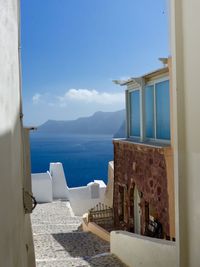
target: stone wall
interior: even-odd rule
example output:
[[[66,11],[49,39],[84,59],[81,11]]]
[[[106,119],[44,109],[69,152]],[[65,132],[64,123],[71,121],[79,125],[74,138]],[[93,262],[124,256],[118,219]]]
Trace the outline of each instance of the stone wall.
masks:
[[[146,202],[154,207],[159,220],[163,227],[164,234],[169,237],[169,215],[168,202],[167,179],[167,173],[164,152],[164,148],[160,147],[155,147],[119,140],[114,140],[114,166],[115,164],[114,173],[114,214],[116,226],[120,227],[120,221],[118,213],[119,205],[119,186],[123,186],[125,190],[125,203],[124,207],[125,217],[125,222],[123,226],[124,229],[130,230],[132,222],[130,214],[131,214],[131,205],[133,208],[133,196],[132,196],[135,185],[139,191],[141,196],[141,200],[140,204],[141,208],[141,233],[144,234],[145,228],[145,204]]]

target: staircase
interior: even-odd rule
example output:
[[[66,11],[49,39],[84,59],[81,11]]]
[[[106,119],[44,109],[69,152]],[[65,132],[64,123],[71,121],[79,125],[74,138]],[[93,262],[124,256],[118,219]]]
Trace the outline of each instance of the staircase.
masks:
[[[104,241],[92,234],[83,232],[82,231],[80,226],[82,221],[81,217],[74,216],[69,202],[57,201],[56,202],[45,204],[38,204],[32,215],[32,223],[37,267],[52,267],[91,266],[102,267],[106,266],[113,267],[121,267],[126,266],[118,260],[115,256],[110,253],[110,245],[108,242]]]

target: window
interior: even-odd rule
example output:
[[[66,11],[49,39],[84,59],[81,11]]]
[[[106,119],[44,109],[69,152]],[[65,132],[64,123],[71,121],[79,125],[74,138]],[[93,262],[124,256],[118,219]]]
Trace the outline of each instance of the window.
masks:
[[[164,139],[169,140],[170,138],[170,104],[169,85],[169,81],[166,81],[158,83],[155,85],[156,95],[156,135],[157,139]]]
[[[133,136],[140,137],[140,92],[139,90],[135,90],[130,93],[130,135]]]
[[[163,140],[170,141],[170,99],[169,84],[169,80],[163,80],[161,81],[155,81],[152,83],[148,84],[142,88],[134,90],[128,91],[129,105],[129,114],[128,118],[129,122],[129,137],[141,137],[143,141],[143,139],[150,139]],[[144,103],[142,107],[140,107],[140,103]]]

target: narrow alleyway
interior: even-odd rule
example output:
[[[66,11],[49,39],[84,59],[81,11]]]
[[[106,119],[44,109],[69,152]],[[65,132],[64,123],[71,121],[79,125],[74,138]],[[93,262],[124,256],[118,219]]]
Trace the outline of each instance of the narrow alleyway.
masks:
[[[119,260],[109,253],[110,248],[109,244],[90,233],[82,232],[80,228],[81,218],[73,215],[69,202],[56,201],[48,204],[38,204],[32,215],[32,220],[34,239],[37,267],[69,267],[73,266],[80,267],[84,266],[101,267],[107,266],[108,267],[122,267],[124,266]]]

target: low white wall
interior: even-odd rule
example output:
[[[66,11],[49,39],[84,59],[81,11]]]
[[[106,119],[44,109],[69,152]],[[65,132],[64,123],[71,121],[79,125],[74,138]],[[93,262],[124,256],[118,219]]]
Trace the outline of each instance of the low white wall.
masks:
[[[33,174],[31,175],[32,179],[32,190],[33,194],[36,199],[38,203],[52,202],[53,198],[52,189],[52,180],[51,176],[49,172],[45,172],[47,173],[39,173]]]
[[[95,180],[94,183],[91,183],[86,186],[81,187],[69,188],[69,198],[72,209],[75,215],[80,216],[81,216],[100,202],[104,202],[104,198],[106,187],[105,183],[104,182],[99,180]],[[98,188],[99,193],[96,195],[97,192],[97,188]],[[97,185],[98,187],[95,188],[91,188]]]
[[[130,267],[177,267],[176,260],[176,246],[174,242],[146,237],[138,235],[123,231],[112,231],[111,234],[111,253],[115,254],[121,260]]]
[[[69,200],[73,211],[76,216],[81,216],[100,202],[105,204],[105,198],[106,184],[101,180],[95,180],[86,186],[72,188],[68,188],[63,168],[62,163],[50,163],[50,172],[42,173],[32,174],[32,189],[33,193],[38,203],[47,202],[51,202],[55,199],[62,199]]]

